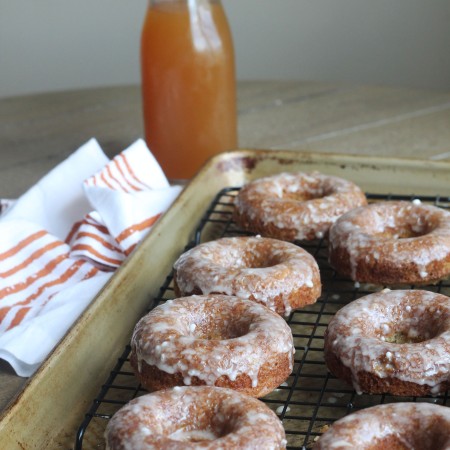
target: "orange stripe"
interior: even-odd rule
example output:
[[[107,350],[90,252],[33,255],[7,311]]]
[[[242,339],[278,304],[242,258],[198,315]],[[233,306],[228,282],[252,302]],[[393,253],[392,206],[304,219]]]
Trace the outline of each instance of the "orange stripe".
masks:
[[[41,295],[44,290],[50,287],[58,285],[63,283],[73,276],[80,268],[80,267],[86,263],[86,261],[79,260],[70,267],[58,278],[48,282],[40,286],[38,290],[33,294],[26,298],[26,299],[11,306],[0,309],[0,323],[3,321],[9,311],[13,308],[19,306],[23,306],[28,305],[35,299]],[[21,309],[16,314],[9,327],[7,328],[9,329],[21,322],[19,319]]]
[[[115,251],[122,253],[122,250],[105,240],[101,237],[93,233],[87,232],[80,232],[77,237],[88,237],[93,239],[97,241],[110,250]]]
[[[129,248],[124,251],[126,252],[124,252],[127,257],[135,248],[136,248],[137,244],[132,244]]]
[[[80,282],[89,279],[96,275],[99,271],[99,269],[95,267],[92,267],[83,277],[82,279],[77,282]],[[59,291],[57,291],[48,297],[48,298],[42,305],[42,307],[46,305]]]
[[[147,219],[140,223],[127,228],[121,232],[117,238],[116,237],[116,241],[120,243],[131,235],[138,231],[141,231],[152,226],[155,222],[161,215],[161,213],[160,213],[148,219]]]
[[[139,183],[140,183],[148,189],[150,189],[150,186],[149,186],[140,179],[133,171],[126,157],[123,153],[121,153],[123,161],[127,167],[128,171],[133,178]]]
[[[88,213],[84,218],[83,221],[88,224],[92,224],[90,223],[97,225],[99,224],[97,220],[92,216],[92,213]]]
[[[100,270],[96,267],[93,267],[83,278],[83,280],[86,280],[91,278],[96,275],[99,271]]]
[[[23,282],[15,285],[11,287],[7,287],[1,290],[0,291],[0,299],[12,294],[19,292],[25,289],[36,281],[40,278],[44,277],[51,273],[54,268],[64,260],[68,258],[68,254],[64,253],[48,263],[45,267],[35,274],[29,277]]]
[[[16,315],[8,328],[9,329],[19,324],[23,319],[26,315],[26,313],[32,308],[28,306],[26,306],[17,312]],[[83,278],[82,280],[86,280],[93,277],[94,276],[99,272],[99,268],[93,267]],[[44,306],[54,297],[56,293],[53,293],[47,300],[43,305]]]
[[[138,187],[134,185],[129,181],[125,175],[121,166],[120,165],[118,160],[117,157],[113,159],[113,160],[116,166],[121,174],[123,178],[132,189],[136,191],[142,191],[142,188]],[[120,159],[125,159],[122,154],[120,154],[117,156],[122,158]],[[125,161],[125,165],[128,167],[126,160]]]
[[[125,155],[122,153],[118,155],[121,156],[124,163],[129,173],[132,177],[136,181],[144,186],[148,189],[151,189],[150,186],[149,186],[137,177],[135,173],[133,171],[127,160]]]
[[[74,236],[80,228],[83,223],[83,220],[82,220],[74,223],[65,240],[65,243],[69,244],[73,238]]]
[[[91,226],[95,228],[99,231],[105,234],[109,235],[109,232],[106,226],[98,224],[99,223],[85,221],[84,223],[88,226]],[[90,219],[94,221],[94,219],[90,218]]]
[[[0,273],[0,277],[5,278],[14,274],[20,270],[26,267],[45,253],[53,249],[66,244],[61,241],[56,241],[51,243],[50,243],[38,250],[33,253],[26,259],[21,263],[16,266],[5,272]]]
[[[76,222],[73,226],[71,231],[66,239],[66,243],[69,243],[72,239],[74,234],[84,225],[89,226],[91,226],[95,228],[100,232],[104,234],[109,235],[109,233],[108,229],[104,226],[99,224],[88,214],[82,221]],[[78,223],[78,228],[77,226]]]
[[[31,235],[25,239],[21,241],[15,246],[5,252],[0,254],[0,260],[3,260],[14,255],[20,251],[22,249],[34,241],[46,235],[48,233],[44,230],[35,233]]]
[[[129,193],[129,192],[122,184],[112,173],[110,166],[110,164],[109,163],[106,167],[106,169],[110,178],[114,180],[120,187],[125,193]]]
[[[110,189],[115,190],[116,190],[108,181],[105,176],[103,172],[100,175],[101,180],[105,181],[104,182]]]
[[[123,261],[111,258],[110,258],[98,252],[97,250],[90,246],[85,244],[78,244],[73,247],[72,251],[79,250],[83,250],[88,252],[103,260],[112,264],[115,264],[120,265]]]
[[[28,312],[30,311],[31,307],[27,306],[27,307],[22,308],[18,311],[7,329],[8,330],[12,328],[17,325],[21,324],[20,323]],[[1,318],[0,321],[1,323]]]

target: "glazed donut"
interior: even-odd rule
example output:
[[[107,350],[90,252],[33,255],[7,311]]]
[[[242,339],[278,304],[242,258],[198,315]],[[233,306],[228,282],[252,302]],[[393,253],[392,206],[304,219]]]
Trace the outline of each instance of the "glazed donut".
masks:
[[[178,387],[138,397],[117,411],[107,424],[105,438],[108,450],[135,450],[166,449],[175,450],[196,449],[225,450],[286,449],[285,432],[279,419],[265,404],[258,400],[228,389],[205,386],[201,387]]]
[[[427,403],[409,403],[401,402],[397,403],[377,405],[351,414],[335,422],[320,438],[313,448],[315,450],[344,450],[353,449],[364,450],[411,449],[450,450],[450,408]]]
[[[170,300],[154,309],[139,321],[132,336],[130,361],[136,376],[144,387],[151,391],[182,385],[205,385],[231,388],[255,397],[261,397],[272,391],[288,378],[292,370],[294,348],[291,330],[282,318],[264,306],[248,300],[220,295],[212,296],[194,296]]]
[[[357,392],[375,394],[387,393],[408,396],[436,395],[450,388],[450,297],[422,290],[399,290],[391,291],[387,290],[368,295],[350,303],[337,312],[330,322],[325,333],[324,352],[325,361],[331,373],[352,384]]]
[[[343,215],[331,228],[329,238],[329,261],[339,274],[361,282],[386,285],[397,284],[422,284],[434,282],[446,277],[450,274],[450,213],[437,207],[422,204],[418,202],[386,201],[358,208]]]
[[[359,187],[350,181],[316,172],[310,173],[285,173],[258,179],[247,184],[241,189],[235,201],[234,219],[243,229],[266,236],[288,241],[303,240],[312,240],[324,237],[327,233],[331,224],[344,213],[356,207],[367,204],[366,197]]]
[[[201,244],[181,255],[174,265],[174,282],[176,295],[183,295],[220,293],[249,299],[265,305],[280,315],[289,315],[291,311],[315,302],[321,293],[320,273],[316,261],[308,252],[293,244],[273,239],[257,237],[234,237],[221,239]]]

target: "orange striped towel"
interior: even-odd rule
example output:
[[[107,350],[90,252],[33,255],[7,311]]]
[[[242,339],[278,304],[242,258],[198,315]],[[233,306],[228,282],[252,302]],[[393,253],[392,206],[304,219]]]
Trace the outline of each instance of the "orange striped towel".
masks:
[[[102,267],[116,268],[121,264],[124,258],[130,254],[137,244],[148,232],[159,217],[170,205],[180,192],[180,186],[170,186],[158,163],[148,149],[143,140],[139,140],[113,159],[101,171],[84,181],[84,191],[94,211],[85,216],[82,222],[76,225],[77,229],[72,232],[71,243],[71,256],[81,256],[97,263]]]
[[[9,362],[19,376],[29,376],[35,371],[111,275],[111,271],[118,266],[148,231],[159,216],[170,204],[181,189],[170,186],[144,142],[140,140],[110,162],[95,140],[90,140],[5,210],[0,219],[0,357]]]

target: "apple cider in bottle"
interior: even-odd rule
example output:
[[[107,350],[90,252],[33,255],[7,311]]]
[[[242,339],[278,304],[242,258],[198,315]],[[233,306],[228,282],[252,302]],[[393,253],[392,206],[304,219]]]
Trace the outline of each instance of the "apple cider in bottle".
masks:
[[[219,0],[150,0],[142,32],[141,43],[141,72],[145,136],[147,144],[169,179],[190,179],[209,157],[219,152],[237,148],[236,92],[234,52],[231,34],[223,7]]]

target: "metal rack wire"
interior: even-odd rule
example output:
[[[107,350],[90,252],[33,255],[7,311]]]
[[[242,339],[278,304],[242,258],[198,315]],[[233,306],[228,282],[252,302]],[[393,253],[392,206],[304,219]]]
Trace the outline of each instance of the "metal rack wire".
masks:
[[[301,310],[293,312],[287,320],[292,330],[296,350],[294,369],[286,382],[263,399],[277,414],[282,421],[286,432],[288,449],[309,449],[315,441],[332,422],[355,410],[379,404],[403,401],[428,402],[450,406],[449,392],[435,397],[395,397],[387,395],[357,395],[352,387],[337,379],[329,373],[323,359],[323,336],[328,323],[337,310],[349,302],[383,288],[379,286],[362,285],[340,277],[328,264],[326,243],[322,240],[312,242],[300,242],[296,243],[312,254],[319,265],[323,287],[323,294],[316,303]],[[130,367],[128,357],[130,349],[127,345],[83,420],[76,437],[75,449],[99,448],[103,443],[103,432],[110,417],[122,406],[133,398],[147,392],[139,386]],[[238,228],[232,220],[233,202],[239,188],[228,188],[220,191],[205,213],[188,248],[205,241],[220,237],[248,234]],[[450,210],[450,198],[414,196],[368,194],[369,201],[392,200],[412,200],[417,198],[424,202]],[[161,287],[158,297],[151,302],[149,310],[174,296],[171,273]],[[450,296],[450,279],[437,284],[420,288]]]

